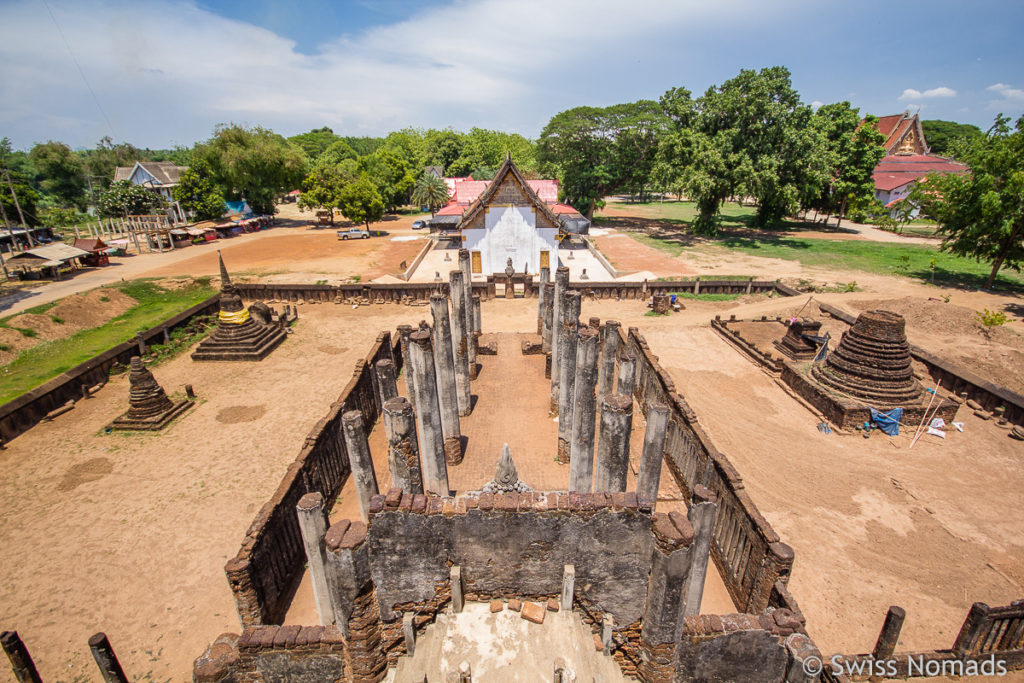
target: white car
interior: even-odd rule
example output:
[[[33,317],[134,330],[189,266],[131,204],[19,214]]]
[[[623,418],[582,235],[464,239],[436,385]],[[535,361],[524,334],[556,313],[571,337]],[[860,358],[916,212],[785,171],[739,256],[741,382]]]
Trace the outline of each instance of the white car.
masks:
[[[371,236],[367,230],[358,228],[349,228],[336,231],[339,240],[358,239],[367,239]]]
[[[417,230],[424,229],[428,227],[426,221],[422,220],[416,220],[411,226],[413,230]]]

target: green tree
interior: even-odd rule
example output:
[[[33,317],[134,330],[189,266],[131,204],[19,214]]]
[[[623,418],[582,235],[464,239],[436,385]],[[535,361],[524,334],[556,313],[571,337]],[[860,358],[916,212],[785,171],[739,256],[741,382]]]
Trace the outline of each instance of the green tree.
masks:
[[[428,129],[424,135],[424,145],[425,165],[433,165],[442,166],[444,175],[449,176],[454,175],[448,171],[453,163],[461,156],[464,143],[464,135],[449,128],[444,130]]]
[[[300,147],[311,162],[316,160],[334,143],[342,139],[333,133],[332,129],[327,126],[287,138],[288,141]]]
[[[355,180],[355,162],[351,160],[344,160],[341,164],[317,163],[302,183],[303,192],[298,201],[299,210],[333,209],[340,206],[341,193],[344,187]]]
[[[54,197],[65,206],[73,206],[77,208],[84,208],[85,200],[84,191],[86,183],[84,167],[79,157],[65,143],[50,141],[34,145],[29,154],[33,164],[38,169],[40,186],[44,192]]]
[[[162,203],[158,194],[138,185],[132,184],[128,179],[112,183],[109,188],[100,194],[97,203],[100,214],[105,217],[125,217],[129,215],[139,215],[149,213]]]
[[[992,263],[992,269],[983,287],[990,290],[1001,267],[1007,267],[1019,272],[1024,264],[1024,115],[1017,120],[1014,129],[1009,128],[1010,118],[999,115],[987,135],[971,147],[964,161],[970,166],[970,172],[962,174],[930,175],[915,188],[917,198],[928,197],[926,208],[940,223],[938,232],[943,235],[942,250]]]
[[[838,214],[838,228],[851,201],[865,200],[874,195],[873,170],[885,153],[884,144],[885,138],[875,127],[878,118],[866,116],[862,125],[858,110],[845,101],[821,106],[815,113],[814,121],[824,136],[828,165],[832,168],[831,179],[828,188],[829,212],[834,211]],[[813,184],[812,191],[819,186]]]
[[[985,137],[984,131],[972,124],[962,124],[950,121],[938,120],[922,120],[921,122],[926,141],[932,153],[944,156],[952,156],[956,158],[955,154],[959,149],[953,145],[955,140],[962,140],[969,144],[978,142]]]
[[[446,169],[446,173],[453,176],[472,176],[477,179],[490,179],[505,159],[508,153],[514,162],[527,177],[535,177],[538,171],[538,164],[536,154],[536,145],[530,140],[520,135],[473,127],[463,138],[460,154]]]
[[[316,164],[332,164],[337,165],[344,161],[349,160],[355,161],[358,160],[358,155],[352,147],[344,140],[338,139],[325,149],[321,155],[316,160]]]
[[[338,197],[338,207],[344,217],[354,222],[364,223],[368,230],[370,223],[378,221],[384,216],[384,202],[377,188],[376,184],[366,177],[360,178],[344,186],[341,190]]]
[[[450,197],[447,185],[444,180],[426,172],[417,182],[411,194],[412,201],[419,206],[429,206],[432,218],[438,208],[445,206],[449,202]]]
[[[136,161],[148,161],[150,156],[129,143],[116,143],[108,136],[101,139],[94,149],[79,152],[87,177],[87,186],[91,187],[92,200],[112,183],[116,167],[133,166]]]
[[[37,172],[28,154],[22,151],[13,151],[10,140],[5,137],[0,140],[0,167],[8,170],[20,207],[29,226],[40,225],[39,207],[42,197],[33,187]],[[0,200],[12,225],[21,223],[5,177],[0,172]]]
[[[376,185],[387,211],[393,211],[408,202],[410,193],[416,181],[416,177],[409,166],[398,153],[383,146],[371,155],[359,158],[359,168],[360,174],[366,177]]]
[[[213,181],[208,167],[203,161],[197,161],[186,171],[181,174],[178,184],[172,190],[172,195],[182,208],[193,213],[198,220],[217,219],[225,213],[225,206],[223,194]]]
[[[274,213],[274,200],[284,192],[295,189],[306,175],[307,165],[306,156],[302,149],[270,130],[259,127],[247,128],[233,124],[217,126],[211,139],[193,149],[193,159],[205,162],[210,169],[214,181],[228,200],[239,200],[244,198],[255,212],[265,214]]]

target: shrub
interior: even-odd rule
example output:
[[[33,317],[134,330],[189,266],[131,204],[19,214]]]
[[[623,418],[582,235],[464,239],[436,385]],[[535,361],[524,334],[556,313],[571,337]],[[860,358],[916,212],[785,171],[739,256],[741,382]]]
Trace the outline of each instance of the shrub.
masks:
[[[1008,321],[1006,314],[1002,311],[991,311],[987,308],[980,312],[976,312],[976,316],[979,322],[987,328],[990,328],[1003,325]]]

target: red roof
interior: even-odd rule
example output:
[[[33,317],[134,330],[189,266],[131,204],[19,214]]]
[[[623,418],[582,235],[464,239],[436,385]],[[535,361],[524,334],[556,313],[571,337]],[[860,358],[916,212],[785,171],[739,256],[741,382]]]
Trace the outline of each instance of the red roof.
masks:
[[[579,212],[575,208],[569,205],[560,203],[556,203],[550,206],[550,207],[555,214],[574,214]]]
[[[529,185],[542,201],[548,204],[552,204],[557,202],[558,194],[558,185],[557,180],[551,179],[536,179],[527,181]]]
[[[437,211],[435,215],[461,215],[466,207],[455,202],[452,202]]]
[[[873,174],[876,190],[885,191],[890,191],[914,181],[932,172],[947,173],[965,173],[969,168],[965,165],[942,157],[926,155],[890,155],[883,158],[875,168]]]
[[[490,181],[463,180],[456,183],[453,199],[460,204],[467,205],[473,202],[479,195],[483,193]]]

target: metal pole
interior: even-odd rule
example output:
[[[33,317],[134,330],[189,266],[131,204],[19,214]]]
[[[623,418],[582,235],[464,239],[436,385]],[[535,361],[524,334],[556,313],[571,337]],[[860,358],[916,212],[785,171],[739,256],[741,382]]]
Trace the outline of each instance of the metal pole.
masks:
[[[26,222],[16,195],[10,175],[9,170],[5,168],[4,170],[14,203],[19,215],[20,220],[25,230],[29,245],[32,247],[36,246],[29,227]]]

